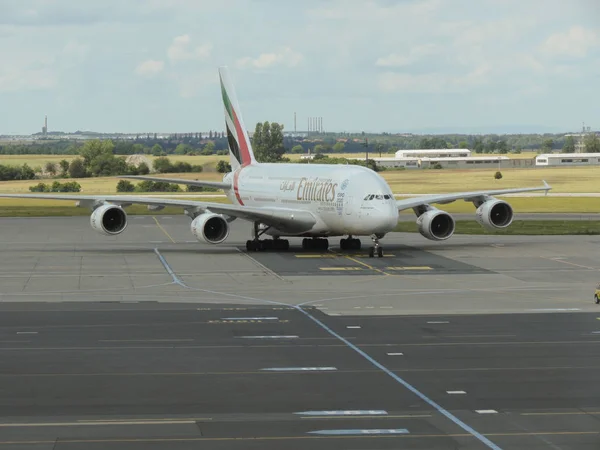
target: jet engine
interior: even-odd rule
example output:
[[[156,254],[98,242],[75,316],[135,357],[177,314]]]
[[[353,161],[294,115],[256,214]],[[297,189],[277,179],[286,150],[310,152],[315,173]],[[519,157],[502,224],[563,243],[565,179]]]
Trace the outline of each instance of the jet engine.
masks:
[[[191,231],[198,241],[203,240],[208,243],[213,244],[218,244],[224,241],[228,237],[230,230],[229,224],[225,218],[221,215],[207,212],[196,217],[191,223]]]
[[[119,205],[105,204],[94,210],[90,218],[91,227],[96,231],[106,235],[116,235],[123,232],[127,225],[127,214]]]
[[[418,229],[421,235],[428,239],[437,241],[449,239],[455,231],[455,222],[452,216],[446,212],[436,209],[430,209],[418,217],[417,222]]]
[[[498,229],[502,229],[508,227],[512,223],[514,214],[511,206],[502,200],[494,199],[486,201],[479,206],[476,211],[476,221],[487,230],[492,231]]]

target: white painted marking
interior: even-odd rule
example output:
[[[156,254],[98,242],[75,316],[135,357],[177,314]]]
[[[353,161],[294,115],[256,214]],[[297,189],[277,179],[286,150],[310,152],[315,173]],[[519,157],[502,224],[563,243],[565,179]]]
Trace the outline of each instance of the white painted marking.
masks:
[[[395,352],[397,353],[387,353],[388,356],[403,356],[403,353]]]
[[[15,333],[17,334],[38,334],[38,332],[32,331],[21,331],[19,332]]]
[[[348,326],[345,328],[350,329],[359,329],[362,327],[358,326]]]
[[[163,243],[163,241],[149,241],[149,243],[158,244]]]
[[[428,321],[427,324],[445,324],[450,323],[449,321]]]
[[[376,307],[372,306],[367,306],[364,308],[369,309],[373,309]]]
[[[579,311],[582,309],[578,308],[548,308],[546,309],[531,309],[530,311],[572,311]]]
[[[380,409],[368,409],[366,410],[350,410],[328,411],[305,411],[294,413],[295,414],[310,416],[385,416],[388,412],[384,410]]]
[[[593,331],[592,334],[600,334],[600,331]]]
[[[338,369],[335,367],[283,367],[281,368],[265,368],[260,370],[269,371],[334,371]]]
[[[281,339],[294,338],[298,338],[298,336],[294,335],[275,335],[273,336],[239,336],[239,338],[258,339]]]
[[[477,413],[482,414],[496,414],[499,413],[495,410],[476,410]]]
[[[379,308],[384,309],[393,309],[393,306],[382,306]]]
[[[460,391],[447,391],[446,390],[447,394],[454,395],[459,395],[466,394],[466,392],[464,391],[458,390]]]
[[[231,317],[227,318],[223,318],[220,320],[276,320],[279,318],[277,317]]]
[[[330,435],[362,435],[367,434],[371,435],[382,434],[407,434],[410,432],[406,429],[335,429],[331,430],[323,430],[311,431],[307,434]]]

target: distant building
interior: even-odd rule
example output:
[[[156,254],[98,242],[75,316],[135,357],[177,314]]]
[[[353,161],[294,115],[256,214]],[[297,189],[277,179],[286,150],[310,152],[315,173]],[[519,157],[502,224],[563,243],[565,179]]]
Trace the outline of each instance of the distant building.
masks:
[[[575,166],[598,165],[600,164],[600,153],[553,153],[551,154],[540,154],[535,157],[535,166]]]
[[[421,158],[425,157],[436,158],[461,157],[467,157],[471,156],[471,151],[468,149],[411,149],[409,150],[400,150],[396,151],[395,156],[397,158]]]

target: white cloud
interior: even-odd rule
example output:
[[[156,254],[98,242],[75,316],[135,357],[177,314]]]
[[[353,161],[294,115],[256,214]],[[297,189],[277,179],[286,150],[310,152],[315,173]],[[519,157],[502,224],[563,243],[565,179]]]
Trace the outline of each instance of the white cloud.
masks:
[[[54,88],[58,82],[56,73],[47,67],[35,68],[37,67],[16,67],[3,67],[0,71],[0,93],[7,92],[46,90]]]
[[[89,45],[81,43],[74,41],[70,41],[63,47],[63,54],[80,60],[84,58],[89,53],[90,47]]]
[[[262,69],[278,65],[283,65],[289,67],[294,67],[299,65],[303,60],[303,55],[295,51],[288,47],[287,47],[277,50],[279,51],[268,53],[261,53],[257,58],[245,57],[238,59],[236,63],[238,67],[245,68],[253,68]]]
[[[381,91],[385,93],[448,93],[467,92],[475,87],[483,85],[489,82],[489,76],[492,70],[491,64],[483,64],[464,74],[460,75],[455,75],[437,72],[421,74],[386,72],[379,75],[378,80],[378,84]]]
[[[188,34],[174,37],[172,44],[168,47],[167,56],[171,61],[202,60],[207,58],[211,55],[212,47],[212,43],[206,43],[196,46],[191,46],[191,38]]]
[[[391,53],[387,56],[378,58],[375,63],[377,66],[388,67],[398,67],[411,65],[422,58],[435,55],[440,52],[440,47],[435,44],[425,44],[412,47],[407,55],[400,55],[396,53]]]
[[[157,74],[163,71],[164,67],[164,62],[156,60],[146,60],[138,65],[135,70],[135,73],[142,76],[152,76]]]
[[[600,38],[596,32],[580,26],[573,26],[568,31],[553,34],[547,38],[541,47],[541,51],[546,54],[552,56],[571,56],[581,58],[585,57],[590,49],[600,44]]]
[[[216,70],[202,70],[192,73],[182,73],[174,72],[168,75],[169,78],[175,82],[179,90],[180,97],[184,99],[188,99],[196,97],[207,91],[212,92],[219,92],[215,85],[218,85],[218,75]]]

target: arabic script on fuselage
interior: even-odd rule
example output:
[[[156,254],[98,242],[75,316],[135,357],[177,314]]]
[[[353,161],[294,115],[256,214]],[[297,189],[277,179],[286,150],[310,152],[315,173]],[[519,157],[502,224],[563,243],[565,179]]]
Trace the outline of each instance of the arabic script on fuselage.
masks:
[[[281,182],[280,187],[280,191],[296,191],[296,199],[302,201],[311,201],[334,202],[336,198],[336,189],[339,183],[334,183],[332,179],[310,179],[302,177],[299,182],[287,180]]]

